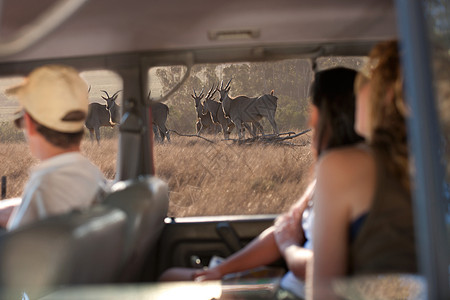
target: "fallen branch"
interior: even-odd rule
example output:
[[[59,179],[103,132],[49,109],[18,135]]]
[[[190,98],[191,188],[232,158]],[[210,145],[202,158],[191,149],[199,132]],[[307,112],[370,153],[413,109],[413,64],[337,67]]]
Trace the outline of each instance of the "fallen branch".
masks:
[[[311,129],[307,129],[297,134],[294,132],[281,133],[277,135],[274,134],[262,136],[258,136],[246,139],[241,140],[237,139],[225,139],[220,141],[230,141],[234,143],[238,143],[240,145],[244,144],[265,143],[277,143],[292,146],[304,146],[291,143],[286,143],[283,141],[296,138],[311,131]],[[210,143],[215,143],[215,142],[204,137],[194,134],[182,134],[174,130],[168,130],[169,132],[173,132],[179,136],[188,137],[195,137],[200,138]]]
[[[178,136],[189,137],[195,137],[203,139],[208,142],[210,143],[214,143],[214,141],[212,141],[206,138],[199,135],[189,134],[181,134],[174,130],[169,130],[167,131],[172,132],[178,135]]]
[[[291,135],[293,136],[289,135],[288,137],[280,138],[282,140],[292,139],[307,133],[311,131],[311,129],[307,129],[297,134]]]
[[[258,136],[246,139],[241,140],[237,139],[228,139],[235,143],[242,144],[264,143],[282,143],[283,141],[293,139],[298,137],[311,131],[311,129],[307,129],[299,133],[295,134],[295,132],[281,133],[277,135],[273,134],[272,135]],[[289,135],[285,137],[281,136],[284,135]],[[288,145],[296,145],[294,144],[288,143],[290,144]]]

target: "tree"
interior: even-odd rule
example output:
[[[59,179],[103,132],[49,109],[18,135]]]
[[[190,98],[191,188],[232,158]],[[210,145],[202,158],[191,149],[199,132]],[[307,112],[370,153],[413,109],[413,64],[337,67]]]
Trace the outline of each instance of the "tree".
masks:
[[[170,109],[167,127],[185,133],[194,133],[197,119],[193,100],[191,96],[194,87],[198,94],[203,88],[206,93],[211,87],[223,81],[224,86],[232,78],[230,96],[245,95],[251,97],[256,97],[274,91],[274,95],[278,97],[278,107],[275,117],[280,130],[284,131],[305,129],[307,125],[309,106],[309,91],[313,76],[311,61],[306,59],[290,59],[273,62],[210,64],[203,64],[195,65],[191,70],[191,74],[184,84],[171,96],[167,103]],[[181,80],[185,70],[184,66],[169,66],[167,67],[159,67],[155,74],[162,87],[162,92],[166,93]],[[359,68],[364,61],[360,58],[327,58],[319,60],[320,69],[343,65],[348,67]],[[271,132],[271,127],[267,121],[263,120],[265,130]]]

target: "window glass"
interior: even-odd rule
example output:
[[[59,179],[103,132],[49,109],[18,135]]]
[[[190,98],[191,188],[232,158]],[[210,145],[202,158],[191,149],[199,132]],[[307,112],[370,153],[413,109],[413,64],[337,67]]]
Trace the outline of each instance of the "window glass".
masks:
[[[446,182],[444,183],[445,207],[446,219],[448,234],[450,238],[450,84],[449,86],[450,78],[450,4],[448,1],[429,0],[423,1],[425,9],[427,21],[429,28],[429,34],[431,41],[431,46],[433,74],[435,93],[438,105],[438,112],[440,120],[442,134],[442,152],[444,155],[443,162],[446,167]]]
[[[1,199],[17,197],[21,194],[22,188],[28,176],[28,168],[35,163],[28,150],[25,146],[25,140],[22,131],[17,129],[13,124],[14,114],[20,110],[18,102],[10,98],[5,95],[5,90],[10,87],[22,83],[23,77],[0,78],[0,157],[1,161],[0,165],[1,187]]]
[[[14,117],[14,113],[20,109],[18,102],[13,99],[9,98],[5,95],[5,90],[10,87],[17,85],[21,83],[23,79],[22,77],[9,77],[7,78],[0,78],[0,121],[1,131],[0,140],[2,143],[23,140],[23,136],[21,132],[15,129],[14,125],[11,121]]]
[[[95,164],[102,170],[107,178],[112,180],[115,176],[116,164],[118,145],[118,123],[120,123],[121,110],[123,94],[122,93],[123,82],[120,76],[114,72],[107,70],[94,70],[80,73],[81,77],[85,79],[89,87],[89,109],[88,118],[93,120],[94,127],[99,126],[100,137],[100,142],[97,142],[97,138],[95,132],[91,133],[92,130],[86,129],[85,137],[82,143],[82,152]],[[107,115],[106,102],[107,98],[115,98],[116,107],[114,107],[114,112],[111,120],[101,116]]]
[[[169,67],[165,66],[161,67],[154,67],[149,69],[149,75],[148,73],[150,79],[149,84],[149,90],[152,94],[150,95],[153,100],[160,100],[174,89],[176,89],[176,86],[181,83],[185,76],[188,70],[186,66],[182,65],[174,65]]]
[[[155,162],[157,175],[169,183],[170,195],[169,217],[212,215],[261,214],[279,213],[287,210],[300,196],[312,177],[312,167],[313,159],[310,146],[311,131],[294,138],[288,137],[308,129],[309,91],[313,75],[311,60],[302,59],[290,59],[273,62],[249,62],[218,64],[204,64],[192,66],[190,75],[180,88],[164,102],[170,108],[167,121],[171,142],[155,143]],[[278,98],[275,118],[282,140],[275,141],[271,124],[264,116],[261,121],[266,138],[252,139],[251,132],[251,124],[244,132],[244,142],[239,143],[236,129],[231,130],[230,140],[226,140],[220,126],[214,124],[197,128],[200,112],[196,108],[194,97],[199,99],[203,105],[210,88],[212,94],[217,85],[225,87],[231,78],[229,97],[243,96],[256,97],[272,93]],[[149,69],[149,82],[152,98],[157,99],[168,92],[183,75],[185,71],[179,66],[160,66]],[[317,69],[339,66],[358,68],[362,65],[363,58],[347,58],[327,57],[317,60]],[[220,96],[217,91],[211,98],[218,102]],[[200,110],[205,115],[208,110]]]

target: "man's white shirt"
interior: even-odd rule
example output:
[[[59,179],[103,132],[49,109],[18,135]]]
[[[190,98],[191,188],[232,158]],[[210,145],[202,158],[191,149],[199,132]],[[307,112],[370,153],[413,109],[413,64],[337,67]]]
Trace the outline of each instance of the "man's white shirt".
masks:
[[[74,209],[83,209],[91,206],[93,202],[97,201],[97,197],[106,185],[106,180],[102,172],[85,157],[80,152],[70,152],[64,154],[58,155],[43,161],[37,166],[32,168],[29,180],[26,184],[22,197],[22,201],[20,205],[15,208],[7,224],[7,229],[12,230],[24,225],[52,215],[61,214],[68,212]]]

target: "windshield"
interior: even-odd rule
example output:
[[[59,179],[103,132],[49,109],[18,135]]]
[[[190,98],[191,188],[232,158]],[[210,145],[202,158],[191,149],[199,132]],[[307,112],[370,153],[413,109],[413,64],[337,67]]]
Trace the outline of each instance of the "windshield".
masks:
[[[248,62],[221,64],[199,64],[192,67],[190,77],[165,103],[169,109],[167,125],[170,135],[170,142],[155,142],[155,154],[156,174],[169,183],[170,196],[169,217],[221,215],[277,214],[287,210],[298,198],[312,178],[313,173],[312,164],[314,159],[311,150],[311,134],[308,123],[310,97],[309,91],[313,75],[313,65],[310,59],[289,59],[273,62]],[[236,128],[231,128],[229,136],[225,135],[219,120],[214,120],[218,111],[223,112],[220,102],[221,94],[215,90],[229,86],[229,97],[233,98],[243,95],[250,97],[256,97],[272,94],[277,97],[277,105],[275,115],[276,126],[281,136],[276,138],[273,134],[274,128],[268,117],[262,117],[260,121],[264,132],[257,131],[255,139],[251,122],[243,125],[244,131],[240,141]],[[163,97],[183,75],[183,66],[156,66],[149,70],[151,98],[157,99]],[[364,57],[322,57],[316,60],[316,68],[323,69],[338,66],[344,66],[356,69],[361,68]],[[214,113],[211,117],[209,110]]]

